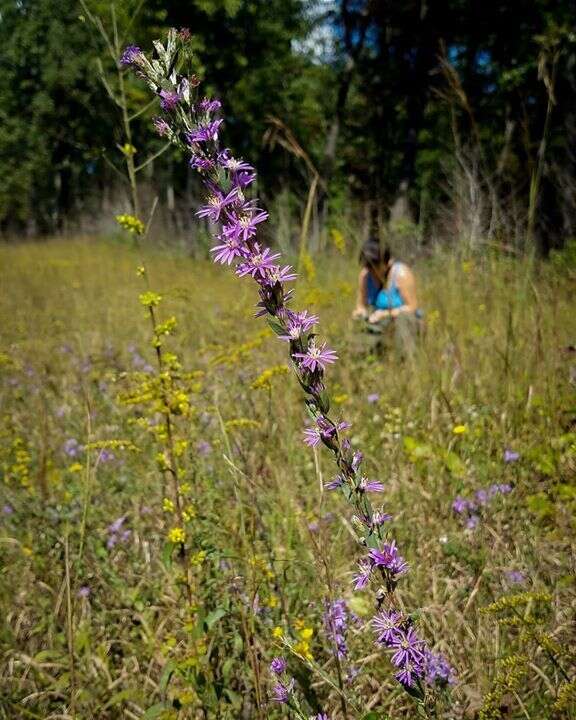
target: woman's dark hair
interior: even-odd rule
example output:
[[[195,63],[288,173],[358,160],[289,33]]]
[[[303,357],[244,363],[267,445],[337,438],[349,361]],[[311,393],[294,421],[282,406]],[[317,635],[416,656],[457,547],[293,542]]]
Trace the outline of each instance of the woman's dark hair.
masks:
[[[370,236],[363,244],[360,251],[359,258],[360,264],[366,267],[369,266],[377,266],[381,264],[386,264],[389,262],[391,255],[390,249],[387,247],[382,248],[379,239],[374,236]]]

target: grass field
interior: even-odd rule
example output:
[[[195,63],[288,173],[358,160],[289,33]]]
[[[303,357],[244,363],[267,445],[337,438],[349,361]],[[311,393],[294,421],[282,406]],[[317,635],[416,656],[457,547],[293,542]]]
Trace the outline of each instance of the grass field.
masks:
[[[359,552],[354,521],[340,496],[322,488],[334,475],[329,453],[302,445],[305,414],[296,380],[288,369],[286,348],[254,313],[254,288],[220,267],[166,252],[144,252],[150,287],[163,297],[156,310],[159,323],[177,317],[177,330],[164,338],[163,352],[178,354],[182,369],[165,354],[178,384],[171,409],[186,525],[185,551],[170,533],[176,525],[170,483],[162,455],[166,443],[149,318],[137,297],[147,289],[136,270],[142,260],[134,249],[110,241],[76,240],[0,247],[1,418],[0,443],[0,718],[297,718],[271,700],[269,662],[283,653],[295,678],[305,717],[394,719],[418,717],[412,700],[394,681],[389,659],[374,643],[369,594],[351,588]],[[392,532],[411,568],[397,589],[403,606],[415,615],[420,632],[454,664],[459,680],[430,718],[559,718],[575,716],[576,591],[574,573],[576,486],[574,356],[567,348],[576,338],[573,277],[549,265],[487,253],[473,259],[438,253],[416,264],[427,328],[412,359],[370,356],[351,316],[356,266],[339,255],[319,262],[296,287],[296,304],[321,314],[320,332],[341,357],[329,376],[333,406],[351,423],[350,440],[365,453],[366,474],[385,483],[384,508],[393,515]],[[344,598],[348,607],[347,654],[337,661],[323,619],[326,602]],[[476,509],[455,513],[452,504],[457,497],[475,501]],[[481,493],[494,485],[511,486],[511,492]]]

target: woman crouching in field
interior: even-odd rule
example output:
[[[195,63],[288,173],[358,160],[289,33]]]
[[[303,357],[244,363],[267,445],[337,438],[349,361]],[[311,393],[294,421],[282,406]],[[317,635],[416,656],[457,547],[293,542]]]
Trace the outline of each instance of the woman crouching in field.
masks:
[[[412,270],[405,264],[392,257],[389,248],[381,248],[379,241],[372,237],[363,244],[360,253],[360,262],[362,266],[359,277],[357,304],[352,316],[356,319],[367,320],[367,330],[378,334],[385,333],[393,327],[397,346],[402,353],[412,353],[422,314],[418,308],[416,292],[416,283]]]

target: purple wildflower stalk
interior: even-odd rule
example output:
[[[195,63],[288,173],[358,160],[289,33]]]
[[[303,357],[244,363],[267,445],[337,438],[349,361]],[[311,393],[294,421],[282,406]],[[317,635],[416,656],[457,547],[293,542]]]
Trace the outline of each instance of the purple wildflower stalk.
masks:
[[[232,157],[229,150],[220,150],[219,139],[222,121],[213,116],[221,107],[220,101],[193,97],[191,91],[197,87],[196,79],[177,76],[174,70],[177,55],[187,53],[184,39],[172,29],[158,61],[147,62],[139,54],[137,72],[160,98],[163,117],[155,120],[155,127],[189,157],[189,165],[197,170],[206,189],[207,201],[196,214],[220,226],[215,234],[214,262],[233,266],[238,277],[251,277],[258,287],[259,299],[257,316],[267,315],[269,324],[278,337],[289,344],[289,354],[313,422],[304,432],[304,442],[311,446],[322,444],[332,452],[339,474],[331,486],[340,490],[353,509],[361,528],[360,541],[366,552],[359,565],[360,571],[354,582],[357,589],[367,587],[375,574],[385,591],[375,594],[378,609],[398,616],[398,632],[390,641],[390,647],[395,650],[393,661],[398,670],[397,679],[423,699],[426,673],[424,654],[429,651],[424,642],[416,637],[410,618],[400,611],[394,594],[398,579],[409,568],[383,524],[390,517],[381,511],[374,512],[368,494],[383,491],[382,483],[367,480],[360,472],[362,453],[352,451],[350,441],[342,435],[351,425],[330,415],[330,402],[324,383],[326,367],[338,359],[336,352],[317,340],[312,328],[319,320],[305,311],[295,312],[290,306],[292,292],[285,283],[296,278],[291,267],[279,265],[280,254],[260,245],[255,238],[258,227],[269,216],[252,200],[246,200],[245,190],[255,180],[255,172],[248,163]],[[274,690],[277,702],[288,702],[292,686],[278,683]]]

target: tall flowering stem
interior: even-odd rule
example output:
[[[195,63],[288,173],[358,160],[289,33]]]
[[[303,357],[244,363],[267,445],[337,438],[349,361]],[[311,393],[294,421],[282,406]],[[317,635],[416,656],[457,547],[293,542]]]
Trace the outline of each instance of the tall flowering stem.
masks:
[[[354,522],[364,554],[354,581],[356,590],[373,586],[378,613],[373,621],[379,644],[393,652],[392,661],[397,669],[396,678],[423,707],[427,704],[426,687],[428,647],[417,635],[411,617],[401,610],[395,594],[398,579],[409,569],[385,525],[391,517],[371,504],[369,493],[383,491],[381,483],[366,479],[361,472],[362,453],[353,449],[344,432],[350,427],[346,421],[332,416],[324,378],[327,366],[337,361],[337,354],[317,339],[316,329],[319,319],[305,310],[297,311],[291,308],[292,292],[286,284],[297,277],[289,265],[282,265],[280,254],[262,246],[256,238],[259,225],[267,220],[268,214],[258,206],[257,199],[247,199],[247,193],[256,176],[254,168],[243,160],[234,158],[229,150],[221,147],[219,141],[223,120],[217,117],[222,105],[219,100],[201,97],[197,90],[200,81],[192,74],[187,74],[181,69],[193,60],[187,44],[190,34],[171,30],[165,46],[156,41],[154,57],[150,60],[139,48],[131,47],[125,51],[124,60],[147,84],[159,99],[162,113],[154,122],[157,131],[185,154],[191,167],[197,171],[206,190],[206,201],[196,214],[214,225],[216,243],[212,250],[215,262],[233,267],[238,278],[250,277],[257,285],[259,297],[257,316],[265,316],[280,341],[286,342],[294,371],[304,394],[304,399],[313,424],[304,431],[304,442],[310,446],[324,445],[332,454],[339,472],[327,487],[341,492],[354,511]]]

